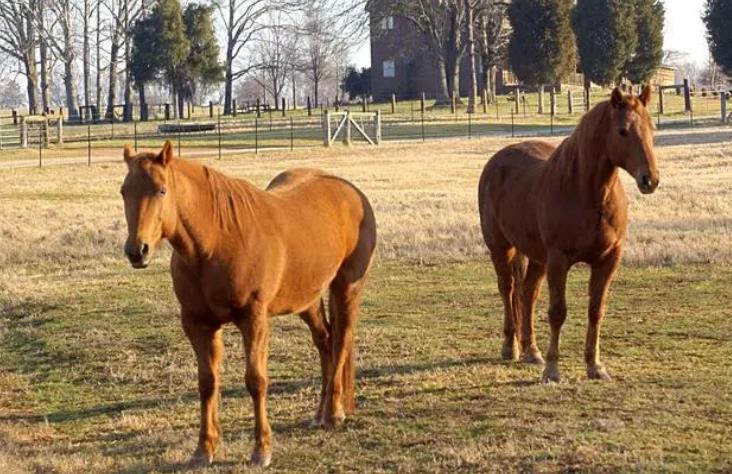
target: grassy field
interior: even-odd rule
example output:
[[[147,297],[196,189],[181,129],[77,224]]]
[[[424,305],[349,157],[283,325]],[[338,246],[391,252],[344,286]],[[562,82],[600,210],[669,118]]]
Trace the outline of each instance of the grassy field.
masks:
[[[228,157],[207,164],[263,185],[279,171],[292,166],[317,166],[351,179],[371,198],[379,224],[379,256],[368,288],[358,332],[358,411],[339,432],[325,432],[308,428],[319,390],[317,354],[300,319],[286,316],[272,320],[270,417],[274,432],[273,472],[729,472],[732,468],[732,297],[728,288],[732,280],[732,144],[719,142],[714,134],[665,135],[658,150],[662,179],[658,193],[642,198],[624,175],[630,202],[631,225],[625,264],[612,291],[603,339],[603,354],[614,381],[602,383],[585,380],[583,358],[587,269],[580,267],[572,272],[568,291],[570,316],[563,337],[562,384],[539,385],[540,368],[500,362],[502,309],[479,234],[475,187],[484,161],[511,140],[486,139],[390,145],[379,148],[325,149]],[[118,189],[126,169],[119,163],[0,172],[0,472],[170,472],[182,470],[197,441],[198,408],[194,359],[180,327],[167,269],[167,252],[161,252],[147,271],[132,271],[120,255],[126,231]],[[237,332],[228,328],[221,411],[223,446],[211,472],[242,472],[251,449],[253,416],[243,377],[242,344]],[[549,327],[538,323],[540,347],[545,350]],[[541,322],[547,303],[543,295],[539,308]]]

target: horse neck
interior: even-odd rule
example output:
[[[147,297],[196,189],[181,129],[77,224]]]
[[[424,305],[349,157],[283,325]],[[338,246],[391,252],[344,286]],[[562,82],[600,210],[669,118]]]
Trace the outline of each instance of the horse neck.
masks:
[[[610,103],[600,103],[584,117],[573,133],[562,145],[558,150],[557,160],[564,184],[572,187],[582,201],[595,203],[604,201],[615,186],[619,183],[617,167],[610,161],[606,143],[606,138],[610,125]]]
[[[171,175],[173,179],[175,196],[176,220],[172,234],[169,239],[176,252],[190,262],[197,262],[200,257],[210,257],[216,250],[221,242],[222,236],[230,227],[231,222],[241,220],[242,216],[252,209],[249,200],[254,190],[252,185],[240,180],[233,180],[200,165],[182,160],[175,160],[171,169]],[[236,217],[231,203],[235,201],[245,201],[247,206],[238,206]],[[236,198],[231,196],[236,193]]]

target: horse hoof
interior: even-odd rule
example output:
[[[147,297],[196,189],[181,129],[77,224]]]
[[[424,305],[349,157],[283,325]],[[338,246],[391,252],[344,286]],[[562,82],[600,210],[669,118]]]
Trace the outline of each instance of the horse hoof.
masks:
[[[544,365],[545,361],[541,354],[538,350],[529,351],[524,353],[521,359],[523,363],[538,365]]]
[[[193,469],[206,467],[210,466],[213,462],[213,455],[208,454],[201,451],[197,450],[193,455],[187,464],[187,467]]]
[[[310,424],[309,424],[311,428],[323,428],[325,425],[325,421],[322,415],[318,414],[316,416],[311,419]]]
[[[588,378],[594,380],[610,380],[611,378],[608,373],[605,367],[601,363],[596,365],[588,366],[587,371]]]
[[[326,417],[324,425],[325,429],[332,428],[337,428],[343,425],[345,421],[346,417],[345,412],[341,410],[341,411],[337,412],[330,417]]]
[[[558,367],[556,362],[547,364],[544,370],[541,381],[545,384],[553,382],[559,383],[561,379]]]
[[[265,468],[269,466],[271,462],[271,453],[265,452],[261,452],[257,451],[252,454],[249,463],[249,465],[256,468]]]
[[[504,344],[501,354],[503,361],[514,361],[518,360],[518,348],[514,345]]]

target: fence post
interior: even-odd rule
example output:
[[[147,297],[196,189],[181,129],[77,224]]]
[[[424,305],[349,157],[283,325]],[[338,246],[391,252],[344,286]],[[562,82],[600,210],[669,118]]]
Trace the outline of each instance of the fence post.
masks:
[[[573,93],[571,89],[570,88],[568,91],[568,112],[571,116],[574,112],[573,95]]]
[[[683,80],[684,95],[685,107],[685,112],[691,112],[692,108],[691,99],[691,92],[690,90],[689,79],[687,78]]]
[[[294,120],[292,116],[290,118],[290,150],[293,151],[294,149]]]
[[[282,112],[282,117],[286,117],[286,100],[283,96],[281,100],[282,108],[281,114]]]
[[[57,122],[57,144],[61,146],[64,142],[63,135],[63,116],[60,116]]]
[[[312,107],[311,100],[310,96],[307,96],[307,109],[308,117],[311,117],[312,115]]]
[[[421,98],[421,130],[422,140],[424,143],[425,139],[425,124],[424,120],[425,110],[425,94],[423,91]]]
[[[255,154],[258,154],[258,120],[259,120],[256,116],[255,118]]]
[[[87,126],[87,155],[88,166],[91,166],[91,128],[89,124]]]
[[[517,86],[515,90],[515,103],[514,108],[515,114],[519,114],[520,110],[519,109],[519,103],[521,94],[520,91],[520,87]]]
[[[487,87],[483,89],[482,97],[483,113],[486,114],[488,113],[488,94]]]
[[[24,117],[20,116],[20,120],[19,135],[20,133],[19,139],[21,148],[26,148],[28,147],[27,124]]]
[[[232,116],[235,117],[237,116],[237,104],[236,99],[232,99]]]
[[[367,110],[367,104],[368,98],[365,96],[364,95],[362,102],[362,112],[364,112],[364,114]]]
[[[134,146],[136,153],[138,149],[138,145],[137,126],[137,121],[133,121],[134,141]]]
[[[211,101],[209,101],[209,114],[210,118],[213,118],[213,102]]]
[[[451,113],[452,115],[456,115],[457,109],[456,98],[454,93],[453,92],[451,99],[450,106],[451,104]]]
[[[38,148],[39,154],[39,168],[42,168],[42,153],[43,137],[42,139],[43,126],[44,122],[41,122],[39,126],[39,150]]]
[[[665,112],[664,99],[663,88],[659,87],[659,93],[658,108],[659,114],[664,114]]]
[[[392,93],[391,98],[391,113],[394,114],[396,113],[396,94],[394,93]]]
[[[345,141],[346,145],[350,146],[352,143],[352,123],[351,114],[350,110],[347,110],[346,113],[345,123],[346,127],[346,137]]]
[[[376,145],[380,145],[382,140],[381,128],[382,122],[382,115],[380,110],[376,111],[375,121],[376,119],[375,126],[376,129],[375,132]]]
[[[324,134],[324,143],[325,147],[331,147],[331,128],[330,111],[325,111],[322,116],[321,121],[322,119],[322,126]],[[310,111],[310,99],[308,96],[308,108]]]
[[[556,115],[557,108],[556,105],[556,92],[554,88],[552,88],[550,92],[550,114],[552,117]]]
[[[468,138],[471,139],[472,139],[472,113],[468,113]]]
[[[221,119],[220,110],[217,110],[217,127],[218,149],[218,159],[221,160]]]
[[[13,126],[14,125],[18,125],[18,117],[17,112],[14,108],[12,111]]]
[[[727,101],[726,92],[722,91],[720,94],[721,116],[721,123],[727,123]]]
[[[257,118],[261,118],[261,102],[259,98],[257,98],[256,101],[256,114]]]
[[[171,104],[168,103],[164,104],[165,108],[165,121],[166,121],[170,120],[170,105]]]

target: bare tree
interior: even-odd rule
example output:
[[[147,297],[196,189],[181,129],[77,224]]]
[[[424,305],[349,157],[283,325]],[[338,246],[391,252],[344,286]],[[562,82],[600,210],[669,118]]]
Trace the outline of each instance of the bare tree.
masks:
[[[509,2],[505,1],[492,0],[487,2],[477,18],[479,28],[478,43],[483,65],[482,74],[487,93],[488,102],[492,103],[496,96],[496,74],[497,68],[506,58],[510,29],[507,24],[507,7]]]
[[[75,44],[74,27],[80,13],[76,5],[70,0],[48,0],[47,5],[49,12],[53,19],[53,23],[47,24],[39,17],[34,15],[34,23],[37,30],[48,47],[63,64],[64,68],[63,80],[66,99],[66,105],[70,120],[77,120],[79,116],[75,70],[77,54]]]
[[[33,17],[36,13],[36,7],[34,1],[3,0],[0,4],[0,51],[22,64],[22,73],[26,79],[26,86],[28,98],[28,107],[30,115],[37,113],[38,95],[38,82],[36,62],[36,51],[37,39]]]
[[[130,59],[130,39],[134,22],[140,15],[142,11],[142,3],[137,0],[107,0],[105,5],[109,17],[110,23],[109,80],[105,117],[111,120],[114,116],[114,109],[117,98],[120,55],[123,54],[124,76],[123,90],[124,110],[124,121],[131,121],[131,79],[127,65]]]
[[[262,73],[261,77],[254,76],[268,94],[273,98],[274,106],[278,109],[280,99],[295,62],[293,55],[296,50],[297,37],[285,20],[285,15],[281,10],[267,15],[266,27],[260,33],[257,44],[258,55],[257,53],[258,70]]]
[[[265,26],[259,21],[272,9],[271,0],[216,0],[215,4],[226,31],[225,68],[224,115],[231,114],[234,81],[240,78],[256,68],[258,64],[251,62],[245,65],[239,65],[238,60],[243,49],[247,48]]]

